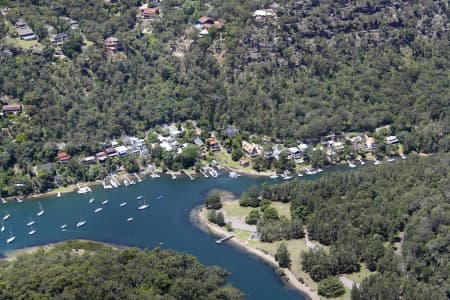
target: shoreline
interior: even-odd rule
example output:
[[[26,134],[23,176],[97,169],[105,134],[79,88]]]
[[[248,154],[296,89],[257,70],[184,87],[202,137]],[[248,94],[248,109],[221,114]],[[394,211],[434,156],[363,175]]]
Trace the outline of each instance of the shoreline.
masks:
[[[282,270],[285,276],[280,276],[284,283],[300,293],[305,297],[305,300],[320,300],[319,295],[297,279],[294,273],[289,268],[280,268],[275,260],[273,256],[258,249],[245,244],[233,237],[227,241],[232,244],[232,245],[249,254],[255,256],[271,266],[276,270]],[[206,207],[202,204],[192,209],[190,216],[193,225],[208,233],[218,236],[225,236],[230,233],[225,229],[215,224],[210,223],[204,216],[203,211]]]

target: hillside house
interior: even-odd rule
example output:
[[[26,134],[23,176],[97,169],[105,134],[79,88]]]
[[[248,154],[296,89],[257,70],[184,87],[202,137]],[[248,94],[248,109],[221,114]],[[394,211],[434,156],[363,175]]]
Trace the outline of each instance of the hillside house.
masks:
[[[388,144],[394,144],[399,142],[399,139],[395,136],[389,136],[385,137],[385,143]]]
[[[63,45],[68,39],[69,41],[69,37],[67,33],[59,33],[55,34],[49,35],[49,39],[52,45],[57,47]]]
[[[107,158],[107,154],[104,152],[98,152],[95,156],[98,161],[101,162],[105,161]]]
[[[250,162],[248,158],[242,157],[244,158],[241,158],[239,162],[240,162],[240,166],[243,167],[248,167],[250,164]]]
[[[231,138],[235,135],[239,133],[239,129],[232,127],[227,127],[225,130],[225,134],[230,138]]]
[[[366,146],[365,151],[369,151],[375,148],[376,148],[376,142],[375,138],[371,137],[366,137]]]
[[[296,147],[291,147],[286,149],[289,151],[290,155],[293,159],[300,159],[302,155],[302,152]]]
[[[252,157],[258,156],[260,153],[259,149],[258,148],[255,144],[247,142],[248,141],[243,141],[242,143],[242,147],[247,156]]]
[[[64,163],[68,162],[70,158],[70,157],[67,152],[59,152],[57,155],[58,161]]]
[[[16,33],[18,37],[22,39],[27,41],[36,39],[37,38],[33,31],[30,27],[26,26],[24,27],[16,28]]]
[[[21,112],[22,112],[22,106],[19,104],[11,104],[7,105],[3,105],[2,110],[3,113],[13,114],[17,114]]]
[[[118,52],[119,51],[120,43],[120,42],[117,38],[113,37],[108,37],[104,42],[104,46],[109,54],[112,55]]]
[[[104,151],[108,158],[109,157],[113,157],[118,155],[118,154],[114,148],[110,147],[109,147],[104,150]]]
[[[213,18],[206,16],[202,16],[197,22],[195,26],[199,31],[200,29],[200,34],[203,35],[207,34],[209,28],[214,27],[218,29],[220,29],[223,27],[223,23],[221,20],[217,20]]]
[[[154,19],[158,17],[160,12],[158,8],[141,7],[139,10],[140,17],[145,20],[149,20]]]

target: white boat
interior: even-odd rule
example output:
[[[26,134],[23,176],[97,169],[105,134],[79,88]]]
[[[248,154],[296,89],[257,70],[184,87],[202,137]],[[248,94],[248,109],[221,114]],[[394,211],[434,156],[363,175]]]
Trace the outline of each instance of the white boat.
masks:
[[[143,201],[143,205],[142,203],[139,207],[138,205],[138,210],[143,210],[148,208],[149,206],[150,205],[145,203],[145,198]]]
[[[357,166],[351,162],[352,161],[347,161],[350,168],[354,168]]]
[[[323,170],[324,169],[318,168],[317,167],[317,172],[322,172]]]
[[[229,175],[230,178],[235,179],[241,176],[241,175],[234,171],[231,171]]]
[[[6,241],[8,244],[13,242],[14,241],[16,237],[11,235],[10,236]]]
[[[24,201],[18,197],[16,197],[16,201],[19,203],[22,203]]]
[[[106,205],[109,201],[110,200],[104,200],[102,203],[102,205]]]
[[[298,173],[298,177],[303,177],[304,176],[303,173]]]
[[[32,235],[36,233],[36,231],[32,226],[31,229],[28,233],[28,235]]]
[[[142,180],[138,175],[137,173],[132,174],[137,178],[138,182],[142,182]]]
[[[391,157],[386,160],[389,162],[394,162],[395,160],[395,158]]]
[[[67,224],[64,224],[59,227],[63,230],[67,227]]]
[[[177,178],[175,174],[173,173],[171,173],[171,179],[173,180]]]
[[[3,198],[1,198],[1,202],[2,204],[6,204],[8,202]]]
[[[44,213],[45,212],[43,208],[42,207],[41,202],[39,202],[39,206],[40,210],[38,211],[37,216],[42,216]]]
[[[140,200],[144,198],[142,197],[144,196],[140,195],[135,198],[138,200]]]
[[[102,180],[102,184],[105,190],[106,189],[110,189],[113,187],[110,185],[106,184],[106,181],[104,180]]]
[[[163,197],[164,196],[160,195],[157,197],[157,200],[161,200]]]
[[[126,178],[123,182],[123,183],[127,188],[130,184],[130,183]]]
[[[270,179],[277,179],[278,177],[277,173],[275,171],[274,174],[270,176]]]
[[[130,222],[134,220],[134,218],[133,217],[129,217],[128,219],[127,217],[127,222]]]
[[[119,187],[118,183],[113,179],[110,179],[110,184],[111,182],[112,187],[117,188]]]
[[[77,227],[81,227],[85,225],[87,222],[85,220],[81,219],[76,225]]]
[[[136,184],[136,182],[135,181],[131,179],[130,181],[129,179],[129,184],[132,185]]]
[[[208,171],[208,172],[212,177],[216,178],[218,177],[218,173],[217,172],[214,168],[210,167]]]
[[[374,163],[374,165],[379,165],[382,163],[378,160],[375,160]]]
[[[93,203],[95,200],[95,198],[90,198],[89,201],[89,203]]]
[[[25,225],[30,226],[31,226],[35,224],[35,221],[32,219]]]
[[[0,232],[4,232],[5,231],[5,227],[3,223],[3,221],[1,221],[1,223]]]
[[[121,204],[120,202],[120,207],[123,207],[127,205],[127,202],[122,202]]]
[[[149,176],[153,179],[155,178],[159,178],[161,176],[159,174],[153,173]]]
[[[61,192],[58,192],[57,195],[57,197],[61,197]]]
[[[306,169],[308,170],[304,173],[308,175],[313,175],[317,174],[317,171],[313,169]]]
[[[98,209],[97,207],[94,211],[94,213],[98,213],[102,211],[104,209],[100,207]]]
[[[3,221],[5,221],[9,219],[10,218],[10,214],[5,214],[7,215],[3,216]]]
[[[403,159],[406,159],[407,158],[406,155],[402,153],[401,155],[400,153],[400,157]]]
[[[365,162],[361,159],[359,160],[361,165],[365,165]]]

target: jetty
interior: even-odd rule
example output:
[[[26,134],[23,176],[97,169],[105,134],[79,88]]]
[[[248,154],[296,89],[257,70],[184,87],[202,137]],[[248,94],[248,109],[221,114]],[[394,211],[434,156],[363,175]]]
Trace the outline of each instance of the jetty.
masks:
[[[229,234],[231,235],[228,235],[219,239],[216,240],[216,244],[220,244],[234,237],[236,235],[232,234]]]
[[[108,184],[107,184],[105,180],[102,180],[102,184],[104,189],[111,189],[114,187],[112,185]]]
[[[202,169],[201,168],[200,172],[204,177],[208,178],[210,176]]]
[[[189,180],[194,180],[195,178],[190,174],[186,172],[184,172],[185,175],[191,179]]]
[[[137,173],[132,174],[135,176],[138,182],[142,182],[142,180],[138,175]]]

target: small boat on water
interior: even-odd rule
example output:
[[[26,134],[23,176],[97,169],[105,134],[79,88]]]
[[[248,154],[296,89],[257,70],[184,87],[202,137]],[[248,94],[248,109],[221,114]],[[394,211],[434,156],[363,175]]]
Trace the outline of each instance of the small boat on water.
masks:
[[[106,205],[109,201],[110,200],[104,200],[102,203],[102,205]]]
[[[299,172],[298,175],[298,177],[303,177],[305,175],[303,173]]]
[[[231,234],[229,235],[216,240],[216,242],[215,240],[216,244],[220,244],[234,237],[234,234]]]
[[[134,220],[134,218],[133,217],[129,217],[128,219],[127,217],[127,222],[130,222]]]
[[[158,178],[161,176],[159,174],[153,173],[149,176],[153,179]]]
[[[378,160],[375,160],[374,163],[374,165],[379,165],[382,163]]]
[[[218,173],[217,172],[214,168],[210,167],[208,171],[211,176],[215,178],[219,177],[218,176]]]
[[[361,165],[365,165],[365,162],[361,159],[359,160]]]
[[[76,225],[78,228],[84,226],[87,222],[85,220],[81,219]]]
[[[389,162],[394,162],[395,160],[395,158],[391,157],[386,160]]]
[[[139,207],[138,205],[138,210],[143,210],[148,208],[149,206],[149,204],[146,204],[145,200],[144,198],[143,205],[142,203]]]
[[[5,231],[5,227],[3,223],[3,221],[1,221],[1,223],[0,232],[4,232]]]
[[[406,155],[402,153],[401,155],[400,153],[400,157],[403,159],[406,159],[407,158]]]
[[[98,213],[102,211],[104,209],[100,207],[98,209],[97,207],[94,211],[94,213]]]
[[[117,182],[113,179],[110,179],[111,186],[115,188],[118,188],[119,186]]]
[[[64,224],[59,227],[63,230],[67,227],[67,224]]]
[[[123,207],[127,205],[127,202],[122,202],[121,204],[120,202],[120,207]]]
[[[281,173],[281,177],[284,179],[282,180],[288,180],[293,178],[293,176],[290,176],[288,171],[285,171],[282,175]]]
[[[138,200],[140,200],[144,198],[142,197],[144,196],[140,195],[135,198]]]
[[[61,192],[58,192],[56,196],[59,197],[61,197]]]
[[[37,232],[36,231],[31,225],[31,228],[29,232],[28,231],[28,235],[33,235]]]
[[[127,188],[130,184],[130,183],[126,178],[123,182],[123,183]]]
[[[234,171],[231,171],[229,174],[229,176],[230,178],[235,179],[241,176],[240,174]]]
[[[317,171],[313,169],[305,169],[308,170],[304,173],[308,175],[313,175],[317,174]]]
[[[38,211],[37,216],[42,216],[43,215],[45,211],[42,206],[41,202],[39,202],[39,206],[40,210]]]
[[[33,219],[29,219],[31,220],[25,225],[30,226],[31,226],[35,224],[35,221]]]
[[[13,242],[16,238],[15,235],[14,237],[10,231],[10,236],[6,241],[8,244]]]
[[[163,197],[164,196],[160,195],[157,197],[157,200],[161,200]]]
[[[354,168],[357,166],[355,164],[350,161],[347,161],[350,168]]]
[[[90,198],[89,201],[89,203],[93,203],[95,200],[95,198]]]
[[[8,202],[3,198],[1,198],[1,202],[2,204],[6,204]]]
[[[273,175],[270,176],[270,179],[277,179],[278,177],[277,172],[276,174],[276,170]]]
[[[317,171],[318,173],[323,171],[323,169],[319,168],[317,168]]]
[[[91,192],[91,191],[90,187],[86,186],[84,187],[80,187],[79,185],[79,188],[77,192],[77,193],[82,194],[87,194],[85,193]]]
[[[16,201],[19,203],[22,203],[23,201],[23,199],[21,199],[18,197],[16,197]]]
[[[9,220],[8,219],[12,216],[9,214],[5,214],[7,215],[3,216],[3,221]]]

